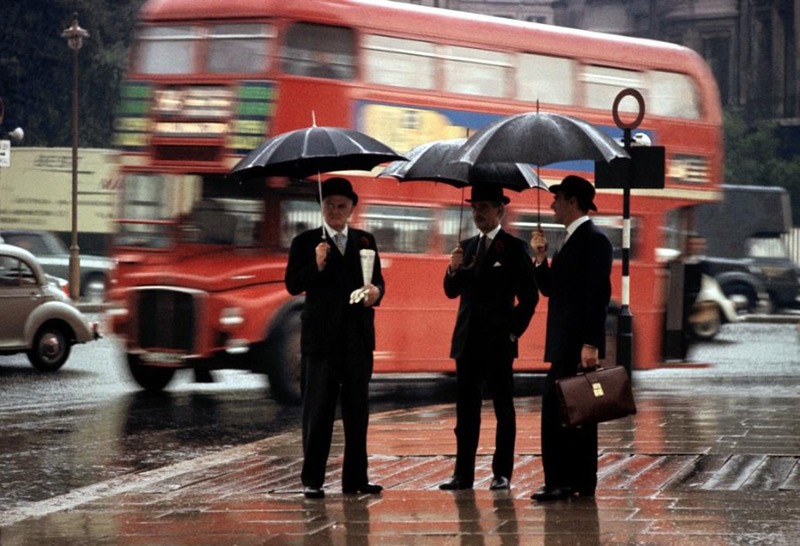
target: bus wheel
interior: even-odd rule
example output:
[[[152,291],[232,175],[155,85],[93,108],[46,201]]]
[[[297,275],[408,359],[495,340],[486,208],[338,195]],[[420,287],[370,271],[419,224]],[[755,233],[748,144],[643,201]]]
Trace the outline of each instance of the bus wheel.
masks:
[[[175,373],[175,368],[169,368],[142,365],[139,355],[129,353],[127,356],[128,369],[133,379],[145,390],[149,392],[159,392],[163,390],[172,379]]]
[[[300,403],[302,399],[301,386],[300,308],[287,313],[283,319],[279,328],[274,334],[272,345],[273,351],[268,373],[271,390],[276,400],[284,404],[295,405]]]

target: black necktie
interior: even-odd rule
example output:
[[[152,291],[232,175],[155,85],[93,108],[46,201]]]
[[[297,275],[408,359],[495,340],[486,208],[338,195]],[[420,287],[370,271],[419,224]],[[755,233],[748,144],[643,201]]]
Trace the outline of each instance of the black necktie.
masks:
[[[478,247],[476,259],[476,264],[480,264],[484,257],[487,249],[487,245],[486,243],[487,239],[486,235],[482,234],[479,239],[478,243]]]

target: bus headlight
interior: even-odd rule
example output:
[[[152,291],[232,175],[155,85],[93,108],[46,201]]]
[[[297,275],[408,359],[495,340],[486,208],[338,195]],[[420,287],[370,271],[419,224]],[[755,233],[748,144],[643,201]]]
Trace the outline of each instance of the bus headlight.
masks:
[[[227,307],[222,309],[219,320],[221,326],[229,328],[239,326],[244,323],[244,317],[242,313],[242,309],[239,307]]]

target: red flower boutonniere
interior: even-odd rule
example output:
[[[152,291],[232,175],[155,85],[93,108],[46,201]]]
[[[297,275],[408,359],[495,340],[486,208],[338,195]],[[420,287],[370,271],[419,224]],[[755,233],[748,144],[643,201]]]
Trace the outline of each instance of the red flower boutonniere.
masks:
[[[366,249],[370,248],[370,242],[369,238],[365,236],[361,236],[359,240],[360,249]]]
[[[495,240],[493,244],[494,248],[497,253],[502,253],[504,250],[504,245],[502,241],[500,240]]]

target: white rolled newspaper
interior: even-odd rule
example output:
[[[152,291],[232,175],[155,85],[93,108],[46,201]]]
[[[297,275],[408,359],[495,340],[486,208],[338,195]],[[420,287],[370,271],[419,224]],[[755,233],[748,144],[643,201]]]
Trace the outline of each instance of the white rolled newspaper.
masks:
[[[361,262],[362,275],[364,286],[352,292],[350,298],[350,303],[353,304],[358,303],[365,299],[373,275],[375,256],[375,251],[370,249],[361,249],[359,253]]]

